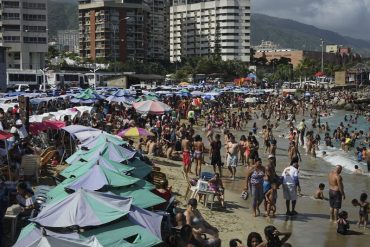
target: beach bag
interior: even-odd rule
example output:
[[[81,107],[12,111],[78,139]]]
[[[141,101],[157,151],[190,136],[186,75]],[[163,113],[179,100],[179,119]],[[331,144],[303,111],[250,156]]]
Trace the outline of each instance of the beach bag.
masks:
[[[241,197],[243,200],[247,200],[249,196],[249,195],[248,191],[243,191],[241,195]]]

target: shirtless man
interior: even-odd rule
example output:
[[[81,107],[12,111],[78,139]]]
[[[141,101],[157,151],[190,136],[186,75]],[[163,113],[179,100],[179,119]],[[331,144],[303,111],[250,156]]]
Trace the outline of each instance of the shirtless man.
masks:
[[[330,214],[330,220],[336,222],[339,209],[341,208],[342,200],[343,199],[344,201],[345,197],[343,182],[341,174],[340,176],[342,170],[342,166],[341,165],[337,165],[334,170],[332,170],[329,174],[328,178],[329,182],[329,192]]]
[[[202,143],[202,139],[198,134],[194,139],[194,158],[196,165],[195,172],[197,177],[201,175],[201,167],[203,160],[203,153],[205,148],[203,142]]]
[[[183,166],[184,164],[183,171],[184,173],[187,177],[191,167],[191,162],[190,147],[190,143],[188,133],[185,133],[183,136],[181,144],[183,160]]]
[[[370,172],[370,144],[366,152],[366,154],[367,167],[369,174]]]
[[[230,138],[229,142],[227,143],[226,150],[228,155],[227,159],[227,163],[228,169],[230,172],[232,180],[235,180],[236,169],[238,162],[239,145],[240,144],[235,141],[235,136],[231,135]]]

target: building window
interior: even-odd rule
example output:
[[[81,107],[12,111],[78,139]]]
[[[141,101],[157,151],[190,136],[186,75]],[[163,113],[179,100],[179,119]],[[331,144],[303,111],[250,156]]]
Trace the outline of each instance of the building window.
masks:
[[[32,26],[24,25],[23,27],[23,31],[28,32],[46,32],[46,26]]]
[[[20,41],[20,37],[18,36],[4,36],[3,38],[4,42],[11,43],[19,43]]]
[[[27,14],[23,14],[23,19],[27,21],[46,21],[46,15],[35,15]]]
[[[44,44],[46,44],[46,38],[42,37],[23,37],[23,42],[26,43]]]
[[[3,19],[6,20],[18,20],[20,19],[20,15],[17,13],[4,13],[3,15]]]
[[[44,3],[37,3],[27,2],[23,2],[23,8],[26,9],[31,9],[46,10],[46,4]]]
[[[19,8],[19,2],[5,1],[3,1],[3,4],[4,8]]]

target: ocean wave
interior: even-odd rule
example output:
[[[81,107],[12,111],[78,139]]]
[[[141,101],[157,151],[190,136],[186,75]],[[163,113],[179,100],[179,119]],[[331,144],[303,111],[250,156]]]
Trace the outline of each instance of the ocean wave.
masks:
[[[319,145],[319,151],[317,151],[317,157],[321,158],[327,162],[328,163],[334,166],[338,165],[342,165],[342,167],[348,171],[353,172],[355,171],[355,165],[358,165],[363,171],[367,170],[367,167],[365,162],[358,162],[355,158],[352,151],[346,152],[338,148],[334,147],[327,147],[323,145]],[[327,152],[324,156],[323,152]]]

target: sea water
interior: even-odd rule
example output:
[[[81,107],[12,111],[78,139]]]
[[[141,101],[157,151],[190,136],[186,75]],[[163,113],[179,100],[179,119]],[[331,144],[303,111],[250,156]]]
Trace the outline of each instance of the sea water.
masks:
[[[357,160],[356,147],[367,147],[368,145],[361,143],[364,141],[365,137],[369,130],[370,124],[366,117],[362,116],[358,116],[357,123],[349,122],[350,121],[345,122],[345,118],[346,114],[349,121],[351,114],[354,120],[355,115],[353,112],[335,111],[331,116],[325,117],[321,117],[321,124],[328,123],[330,129],[329,133],[332,137],[333,131],[340,125],[341,121],[348,130],[349,134],[353,131],[358,131],[362,130],[364,132],[364,136],[361,138],[356,140],[355,146],[351,148],[347,151],[342,150],[340,146],[341,144],[340,140],[332,139],[332,143],[334,147],[329,147],[325,146],[324,138],[325,132],[320,132],[321,140],[319,147],[319,151],[316,152],[317,156],[318,157],[323,159],[330,164],[334,166],[339,164],[343,166],[344,169],[351,172],[355,171],[354,165],[358,165],[364,172],[367,172],[367,167],[366,162],[362,161],[360,162]],[[324,156],[323,152],[327,152]],[[311,124],[309,120],[308,124]]]

